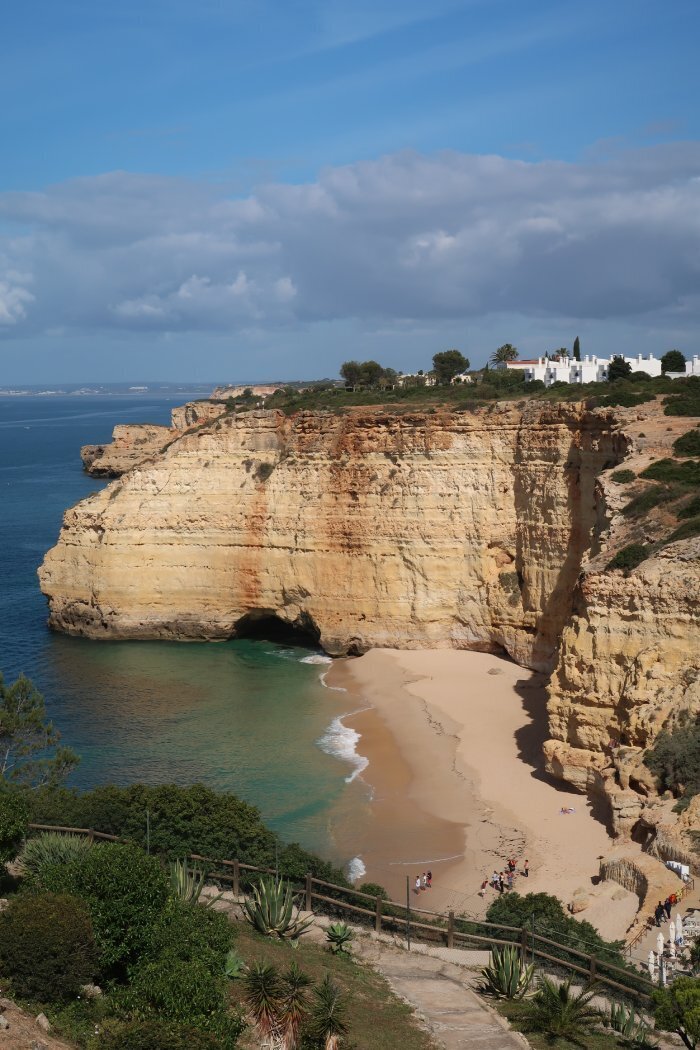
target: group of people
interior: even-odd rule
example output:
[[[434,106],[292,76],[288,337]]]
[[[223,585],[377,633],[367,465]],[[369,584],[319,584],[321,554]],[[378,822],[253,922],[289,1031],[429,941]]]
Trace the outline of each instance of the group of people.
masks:
[[[507,870],[498,872],[495,869],[490,878],[484,878],[479,891],[479,895],[484,897],[489,885],[497,892],[503,894],[506,890],[511,891],[513,888],[517,865],[515,858],[508,858],[506,866]],[[520,874],[525,878],[529,877],[529,862],[526,858],[523,862]]]
[[[655,909],[654,915],[656,927],[660,927],[661,921],[670,920],[673,906],[679,902],[676,894],[670,894],[664,902],[659,901]]]
[[[427,871],[415,877],[414,890],[417,895],[422,891],[432,888],[432,871]]]

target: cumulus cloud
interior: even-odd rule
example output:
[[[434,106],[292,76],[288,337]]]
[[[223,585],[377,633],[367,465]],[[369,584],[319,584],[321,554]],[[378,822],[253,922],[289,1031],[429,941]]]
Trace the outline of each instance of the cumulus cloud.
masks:
[[[567,317],[588,320],[632,319],[670,313],[697,319],[700,265],[700,144],[684,143],[619,154],[600,163],[526,162],[499,157],[447,153],[431,156],[404,153],[323,171],[313,184],[267,184],[242,200],[211,184],[121,172],[70,181],[41,192],[0,194],[0,218],[9,234],[0,240],[0,331],[132,329],[171,331],[230,331],[359,318],[380,323],[409,318],[421,323],[507,312],[527,317]]]

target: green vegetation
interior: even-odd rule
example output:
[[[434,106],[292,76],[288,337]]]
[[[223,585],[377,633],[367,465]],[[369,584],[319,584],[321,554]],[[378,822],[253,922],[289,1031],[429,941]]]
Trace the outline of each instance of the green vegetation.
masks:
[[[671,732],[661,731],[653,746],[644,756],[645,763],[658,779],[660,790],[671,790],[675,796],[682,795],[685,804],[695,795],[700,793],[700,718],[693,723],[680,725]]]
[[[606,570],[611,570],[620,569],[628,572],[632,570],[642,563],[650,555],[650,548],[640,543],[632,543],[623,548],[610,560],[606,566]]]
[[[157,860],[131,844],[100,843],[95,845],[84,856],[65,865],[56,865],[41,872],[40,881],[43,888],[59,893],[70,893],[84,900],[90,912],[102,970],[108,975],[119,976],[146,948],[156,920],[168,897],[168,879]]]
[[[534,964],[523,965],[519,949],[515,947],[496,948],[492,951],[489,965],[481,970],[483,981],[481,989],[484,993],[498,998],[513,999],[522,999],[528,991],[531,984],[534,972]]]
[[[613,471],[611,475],[612,481],[618,484],[628,484],[636,480],[636,475],[631,469],[620,469],[622,470]]]
[[[585,1050],[618,1050],[626,1045],[624,1040],[603,1027],[588,1026],[584,1042],[573,1043],[566,1039],[553,1037],[534,1031],[528,1023],[529,1005],[526,1000],[503,1000],[493,1000],[493,1005],[497,1012],[507,1019],[514,1030],[526,1033],[528,1044],[535,1050],[574,1050],[585,1046]]]
[[[525,1022],[527,1030],[541,1033],[549,1039],[562,1039],[574,1044],[583,1045],[590,1029],[600,1024],[600,1014],[592,1002],[595,992],[589,989],[572,990],[572,977],[560,984],[544,975],[539,978],[537,991],[530,1002],[526,1004]]]
[[[682,352],[673,349],[666,352],[661,359],[662,373],[672,372],[677,373],[685,373],[686,359]]]
[[[664,411],[667,416],[700,416],[700,377],[688,377],[687,379],[675,381],[673,385],[674,396],[667,398]]]
[[[677,510],[677,518],[680,520],[692,518],[700,515],[700,496],[696,496],[683,505],[681,508]]]
[[[450,384],[453,378],[457,375],[465,371],[469,368],[470,364],[469,360],[457,349],[452,349],[437,353],[433,357],[433,370],[438,383],[443,384]]]
[[[519,355],[518,348],[509,343],[505,343],[494,351],[490,359],[491,363],[496,364],[506,363],[517,359]]]
[[[687,432],[675,441],[673,447],[674,455],[681,457],[700,456],[700,429],[696,428]]]
[[[289,883],[271,876],[261,876],[257,885],[252,887],[252,899],[248,899],[243,902],[244,914],[248,922],[261,934],[295,941],[307,931],[314,922],[313,916],[301,920],[298,908],[294,905],[292,888]]]
[[[25,796],[18,791],[10,789],[3,785],[0,789],[0,864],[13,859],[17,854],[18,849],[27,832],[30,816],[29,806]]]
[[[645,514],[654,507],[670,502],[679,497],[681,493],[676,489],[658,485],[646,489],[641,493],[633,498],[623,509],[623,514],[628,517],[638,517]]]
[[[40,1000],[62,1000],[75,997],[81,985],[92,980],[97,968],[97,956],[88,909],[82,901],[70,895],[49,893],[26,893],[13,896],[4,912],[0,913],[0,967],[3,974],[9,976],[14,994]]]
[[[621,1035],[626,1045],[639,1048],[653,1047],[657,1045],[652,1042],[652,1030],[650,1026],[633,1006],[628,1006],[622,1003],[612,1003],[607,1014],[601,1015],[604,1026]]]
[[[309,871],[316,877],[343,885],[349,885],[343,873],[327,862],[304,850],[297,844],[285,844],[265,826],[257,809],[231,794],[217,792],[200,784],[185,787],[174,785],[137,785],[122,787],[108,785],[83,793],[65,789],[36,791],[32,795],[32,821],[39,823],[91,828],[129,840],[142,847],[147,845],[147,813],[149,817],[149,846],[151,852],[174,860],[195,852],[214,860],[235,858],[259,867],[274,867],[277,856],[279,873],[291,879],[300,879]]]
[[[664,1031],[674,1032],[679,1035],[688,1050],[695,1050],[700,1044],[700,978],[678,977],[669,988],[654,992],[655,1020],[657,1027]]]
[[[222,1045],[215,1036],[197,1029],[154,1020],[144,1020],[124,1022],[112,1020],[103,1025],[92,1046],[96,1050],[216,1050]]]
[[[70,749],[59,746],[60,734],[48,719],[44,699],[29,680],[22,674],[12,685],[6,685],[0,674],[0,780],[7,784],[35,787],[43,785],[54,786],[62,782],[78,763],[78,756]]]
[[[687,521],[678,528],[672,532],[665,542],[669,543],[680,540],[687,539],[700,535],[700,515]]]
[[[696,487],[700,486],[700,462],[688,460],[680,463],[672,459],[667,458],[654,462],[641,472],[640,477],[647,479],[665,482],[676,482],[688,486]]]
[[[621,356],[614,356],[611,360],[608,369],[608,378],[609,382],[614,382],[619,380],[628,378],[632,373],[632,366]]]
[[[18,860],[24,872],[40,881],[43,872],[52,867],[66,865],[82,858],[92,847],[92,843],[86,836],[49,832],[27,839],[19,855]]]
[[[331,951],[335,954],[349,954],[349,946],[354,938],[354,934],[345,922],[339,921],[329,925],[326,931],[326,935]]]
[[[169,864],[170,888],[172,896],[186,903],[198,903],[205,885],[207,873],[201,864],[188,862],[186,858],[181,860],[177,859]]]

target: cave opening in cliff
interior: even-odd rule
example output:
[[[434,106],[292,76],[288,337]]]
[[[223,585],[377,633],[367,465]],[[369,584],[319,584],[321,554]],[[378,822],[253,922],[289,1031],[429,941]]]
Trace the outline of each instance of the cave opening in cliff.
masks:
[[[308,648],[315,648],[319,646],[320,632],[311,618],[307,615],[303,614],[295,624],[291,624],[272,613],[258,611],[254,610],[245,615],[237,622],[234,637],[263,640],[285,645],[290,645]]]

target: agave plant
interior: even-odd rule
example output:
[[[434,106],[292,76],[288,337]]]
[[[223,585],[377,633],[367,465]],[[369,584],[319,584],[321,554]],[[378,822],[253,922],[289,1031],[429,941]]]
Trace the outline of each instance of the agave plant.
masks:
[[[201,895],[205,885],[208,873],[199,863],[189,864],[186,858],[182,860],[177,859],[169,864],[171,895],[187,904],[196,904],[200,902]],[[204,906],[209,907],[221,898],[222,894],[206,899]]]
[[[481,990],[498,998],[513,999],[521,999],[527,993],[532,981],[534,969],[534,965],[523,965],[517,948],[511,946],[492,950],[490,964],[481,970],[481,975],[483,979]]]
[[[283,939],[290,939],[294,945],[314,922],[313,915],[301,920],[299,910],[294,906],[291,886],[283,881],[270,877],[262,876],[257,886],[253,888],[253,899],[243,901],[245,918],[257,931],[267,936],[276,936]]]
[[[627,1007],[622,1003],[612,1003],[608,1012],[601,1012],[601,1018],[604,1025],[622,1036],[625,1043],[640,1050],[645,1050],[656,1046],[651,1036],[651,1027],[644,1020],[642,1016],[637,1014],[634,1007]]]
[[[327,974],[321,984],[314,991],[315,1002],[312,1008],[309,1025],[310,1033],[316,1040],[323,1042],[325,1050],[338,1050],[340,1043],[340,1038],[348,1032],[348,1024],[345,1018],[345,1009],[340,989]]]
[[[354,938],[354,933],[345,922],[338,921],[329,925],[326,931],[326,936],[329,943],[330,950],[335,954],[344,955],[349,954],[348,946]]]
[[[40,879],[42,874],[48,867],[63,866],[77,859],[83,858],[92,847],[92,843],[87,837],[78,835],[53,832],[47,832],[26,841],[20,854],[18,860],[26,874]]]
[[[572,990],[572,978],[568,979],[559,985],[549,977],[543,976],[539,979],[537,991],[527,1005],[526,1024],[528,1029],[545,1034],[550,1039],[562,1038],[575,1043],[582,1041],[591,1028],[600,1024],[600,1013],[592,1004],[594,992],[586,988],[579,991]]]
[[[247,969],[244,961],[237,951],[232,947],[228,952],[224,964],[223,973],[230,980],[235,980],[242,979],[245,975]]]

